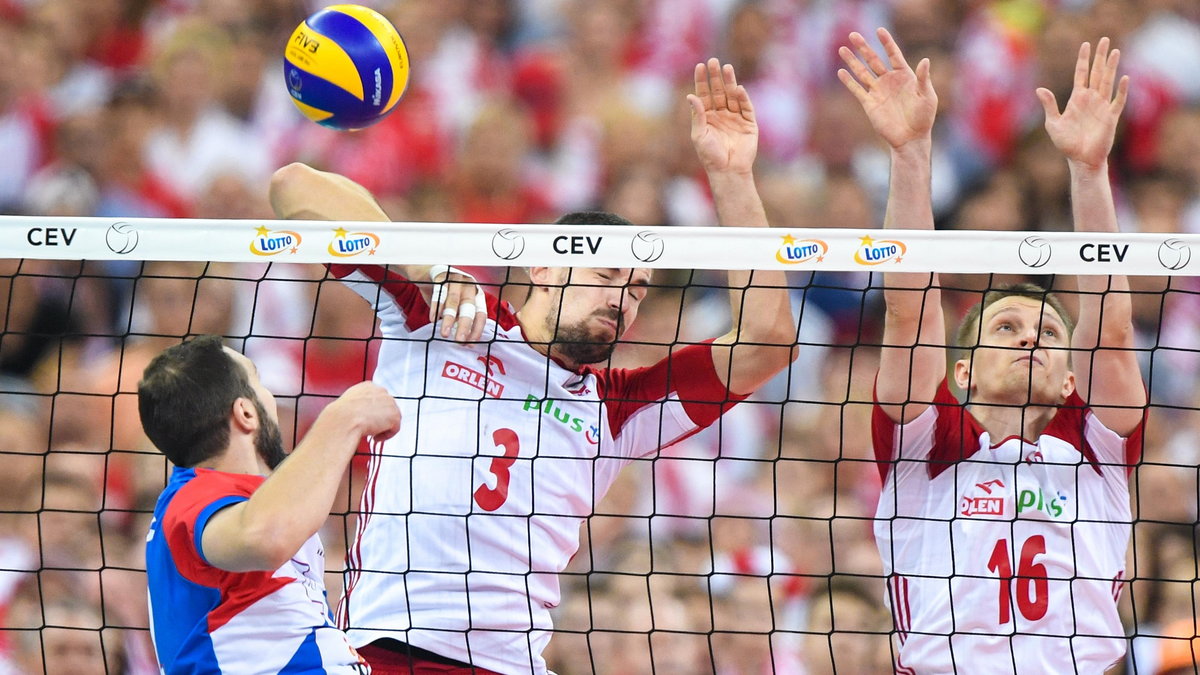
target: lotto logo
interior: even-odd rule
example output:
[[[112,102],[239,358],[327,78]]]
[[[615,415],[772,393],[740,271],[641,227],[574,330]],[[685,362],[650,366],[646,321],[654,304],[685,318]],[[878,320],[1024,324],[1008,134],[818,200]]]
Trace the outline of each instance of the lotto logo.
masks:
[[[297,253],[302,239],[299,233],[292,231],[272,231],[261,225],[255,232],[255,236],[252,240],[249,247],[253,254],[261,256],[273,256],[288,250],[290,255]]]
[[[335,236],[328,246],[328,252],[332,255],[339,257],[350,257],[359,255],[365,252],[368,256],[375,254],[380,242],[379,236],[370,232],[348,232],[343,228],[334,229]]]
[[[881,264],[891,261],[899,264],[905,255],[907,248],[903,242],[896,240],[875,240],[869,235],[860,239],[860,244],[854,255],[854,259],[858,264],[872,266]]]

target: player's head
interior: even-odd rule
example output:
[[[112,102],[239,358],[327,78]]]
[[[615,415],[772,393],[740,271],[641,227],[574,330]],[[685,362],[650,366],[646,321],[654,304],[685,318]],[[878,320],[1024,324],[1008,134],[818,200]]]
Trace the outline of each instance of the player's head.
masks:
[[[974,401],[1017,405],[1022,404],[1049,405],[1061,404],[1074,389],[1074,376],[1070,369],[1070,345],[1074,324],[1062,303],[1055,295],[1034,284],[1019,283],[988,291],[982,301],[967,312],[957,332],[956,346],[965,353],[955,364],[954,375],[958,385],[969,392],[969,398]]]
[[[266,465],[273,469],[284,457],[274,397],[262,386],[253,363],[246,357],[224,346],[217,336],[202,336],[165,349],[148,365],[138,386],[139,412],[144,431],[151,441],[177,466],[192,467],[218,456],[229,448],[234,432],[252,435],[255,449]]]
[[[551,353],[572,365],[583,365],[606,361],[611,355],[617,341],[636,317],[639,305],[647,293],[652,271],[645,268],[533,267],[528,270],[533,288],[522,314],[541,323],[546,335],[551,336]],[[560,225],[633,225],[628,220],[607,212],[577,212],[566,214],[554,223]],[[579,245],[590,246],[586,238]]]

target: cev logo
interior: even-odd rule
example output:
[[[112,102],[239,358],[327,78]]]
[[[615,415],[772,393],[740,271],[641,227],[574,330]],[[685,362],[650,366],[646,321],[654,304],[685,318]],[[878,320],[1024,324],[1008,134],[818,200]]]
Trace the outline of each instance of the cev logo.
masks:
[[[249,247],[253,254],[261,256],[272,256],[287,251],[291,254],[296,254],[303,238],[295,231],[273,231],[261,225],[256,231]]]
[[[806,239],[798,240],[790,235],[782,237],[783,243],[776,252],[776,260],[784,264],[798,264],[810,261],[822,262],[829,248],[825,241],[813,239]]]
[[[380,237],[374,233],[368,232],[349,232],[340,227],[334,230],[335,236],[328,246],[328,251],[331,255],[339,257],[351,257],[359,255],[365,252],[369,255],[374,255],[380,243]]]
[[[860,239],[860,247],[855,251],[854,259],[858,264],[872,266],[884,263],[890,260],[899,263],[906,252],[906,246],[903,242],[896,240],[875,240],[869,235]]]

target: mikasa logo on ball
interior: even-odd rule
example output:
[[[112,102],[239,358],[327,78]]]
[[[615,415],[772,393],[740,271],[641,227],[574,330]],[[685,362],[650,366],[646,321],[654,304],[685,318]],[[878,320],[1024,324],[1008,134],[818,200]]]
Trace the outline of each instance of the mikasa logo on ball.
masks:
[[[374,70],[374,86],[373,105],[379,106],[382,98],[382,75],[380,67]]]

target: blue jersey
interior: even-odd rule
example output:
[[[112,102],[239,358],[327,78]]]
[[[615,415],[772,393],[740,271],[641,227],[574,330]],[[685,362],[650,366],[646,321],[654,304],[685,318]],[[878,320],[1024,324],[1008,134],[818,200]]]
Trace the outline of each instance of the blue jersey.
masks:
[[[222,508],[247,500],[265,479],[260,476],[227,473],[204,469],[176,468],[158,501],[147,539],[146,557],[152,638],[164,674],[278,673],[362,674],[369,670],[332,621],[324,586],[324,555],[318,535],[312,536],[290,560],[274,572],[229,572],[210,565],[202,555],[201,538],[208,520]]]

